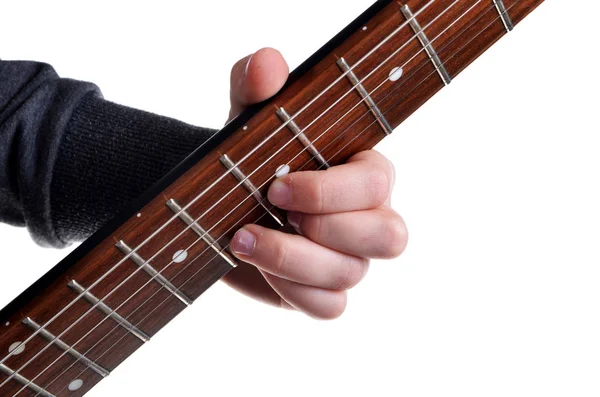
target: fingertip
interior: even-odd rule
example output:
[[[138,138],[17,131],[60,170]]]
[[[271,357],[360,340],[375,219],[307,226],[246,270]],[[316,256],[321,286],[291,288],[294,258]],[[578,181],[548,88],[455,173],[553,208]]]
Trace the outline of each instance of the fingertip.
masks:
[[[329,300],[327,305],[323,305],[320,307],[316,307],[311,311],[307,311],[306,314],[315,319],[328,321],[335,320],[341,317],[345,312],[347,307],[348,301],[348,295],[347,291],[337,291],[333,292],[329,291]]]
[[[247,106],[264,101],[273,96],[284,86],[289,74],[289,68],[286,61],[278,50],[271,48],[263,48],[255,53],[245,57],[233,65],[231,72],[231,107],[229,119],[233,118],[243,111]]]
[[[271,48],[263,48],[255,53],[246,64],[244,72],[244,81],[242,82],[246,103],[256,103],[261,102],[275,95],[284,85],[287,80],[289,73],[289,67],[282,55],[278,50]]]

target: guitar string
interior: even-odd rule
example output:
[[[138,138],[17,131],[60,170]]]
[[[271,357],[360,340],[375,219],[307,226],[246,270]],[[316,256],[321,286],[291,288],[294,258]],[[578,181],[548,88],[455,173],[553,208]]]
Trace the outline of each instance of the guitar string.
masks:
[[[311,100],[288,120],[280,126],[249,153],[236,163],[233,169],[247,159],[280,131],[287,127],[289,123],[302,113],[339,82],[343,80],[346,75],[367,59],[393,37],[430,6],[436,1],[430,0],[410,19],[402,23],[397,29],[387,36],[376,46],[372,49],[347,71],[340,76],[332,83]],[[231,169],[226,172],[177,213],[168,221],[156,230],[133,250],[125,256],[115,265],[99,279],[90,286],[69,304],[49,320],[29,337],[18,346],[17,349],[23,346],[39,333],[41,329],[44,329],[61,315],[88,292],[97,285],[153,238],[169,224],[176,219],[188,208],[196,202],[207,192],[228,175],[231,173]],[[18,370],[0,385],[0,389],[7,382],[14,377]],[[10,354],[0,360],[1,365],[11,356]],[[199,147],[201,147],[215,137],[213,136]],[[411,40],[417,37],[416,33]],[[242,182],[235,187],[241,186]],[[456,0],[453,4],[461,0]],[[51,342],[53,343],[58,337]],[[351,89],[348,93],[352,92]]]
[[[364,134],[369,128],[378,123],[377,119],[372,122],[346,144],[342,148],[332,155],[328,161],[330,161],[349,145]],[[392,107],[396,105],[406,98],[406,97],[417,89],[431,77],[436,75],[437,69],[431,72],[412,89],[390,106]],[[339,134],[322,149],[323,152],[325,150],[343,136],[355,124],[366,116],[371,114],[371,112],[366,112],[357,120]],[[461,34],[486,15],[489,11],[494,9],[496,6],[492,6],[473,22],[460,33]],[[493,23],[497,22],[500,18],[497,18],[489,24],[480,32],[466,44],[470,44],[473,40],[490,27]],[[400,84],[382,98],[379,103],[381,103],[401,87],[404,85]],[[144,318],[138,322],[138,325],[147,318],[162,304],[168,300],[168,297],[156,307],[148,314]],[[302,171],[306,166],[315,160],[314,155],[300,167],[298,171]],[[431,61],[427,60],[421,64],[421,65],[409,78],[413,76],[426,65]],[[182,287],[194,278],[202,269],[200,269],[183,283]],[[448,57],[448,60],[452,59],[455,55],[463,49],[466,45]],[[457,37],[455,37],[446,45],[440,51],[444,49],[453,42],[454,42]],[[272,210],[276,208],[276,206],[272,205],[268,210]],[[175,277],[188,268],[186,267],[179,272]],[[266,211],[259,219],[269,214]],[[263,185],[255,190],[256,191],[270,181],[266,181]],[[320,165],[317,169],[318,171],[324,166]],[[229,247],[227,246],[222,249],[225,250]],[[218,257],[218,254],[214,257],[211,260]],[[251,209],[257,208],[260,204]],[[193,260],[198,260],[199,256]],[[388,111],[392,109],[389,106]],[[242,221],[238,221],[236,224],[240,223]],[[387,110],[382,113],[387,113]],[[305,151],[302,149],[301,153]],[[409,79],[405,79],[406,82]],[[142,305],[146,303],[145,301]],[[109,349],[113,347],[112,345]]]
[[[170,220],[156,231],[142,243],[134,250],[123,258],[110,270],[106,273],[98,280],[90,286],[61,311],[40,328],[41,329],[45,328],[63,313],[77,301],[87,292],[88,292],[117,268],[121,264],[123,263],[140,248],[174,219],[177,219],[178,215],[184,212],[186,207],[188,207],[195,201],[211,188],[225,176],[230,172],[226,172],[223,176],[216,181],[208,188],[204,192],[199,195],[190,203]],[[353,66],[356,67],[361,62],[378,49],[394,35],[398,33],[403,27],[407,26],[407,24],[410,20],[405,22],[391,34],[386,37],[383,41],[366,55],[356,64]],[[252,151],[255,151],[266,142],[273,137],[275,133],[285,127],[291,120],[282,125],[280,128],[273,133],[269,137]],[[32,339],[36,335],[39,333],[39,329],[31,335],[28,339],[20,344],[23,345]],[[6,380],[0,385],[1,388],[8,381],[14,377],[14,375],[20,371],[20,369],[13,372],[14,373]],[[431,4],[432,4],[434,0],[432,0],[417,13],[418,14],[421,12]],[[162,250],[157,253],[157,254],[144,263],[147,263],[152,260],[155,256],[159,254]],[[320,96],[316,96],[309,104],[314,102]],[[342,81],[339,77],[338,80],[330,85],[330,87],[334,85],[338,81]],[[94,309],[97,304],[84,315],[85,316]],[[11,355],[7,355],[0,363],[6,360]],[[58,336],[49,343],[53,343],[57,339],[61,337]],[[295,114],[294,118],[302,112],[300,111]],[[251,153],[249,153],[243,159],[247,159]],[[294,141],[294,138],[297,138],[297,134],[289,143],[288,144]],[[349,71],[340,76],[340,77],[344,76],[351,71]],[[327,109],[320,117],[324,114],[331,109]],[[240,187],[243,181],[235,187]],[[171,242],[178,238],[183,232],[173,240]],[[352,92],[351,89],[346,95]],[[453,4],[454,4],[460,0],[456,0]],[[243,161],[241,160],[237,163],[239,164]],[[306,105],[305,108],[306,108],[310,105]],[[213,209],[216,205],[210,208]],[[413,38],[417,37],[415,35]],[[274,154],[271,158],[275,156]],[[121,285],[117,287],[118,289]],[[101,300],[98,304],[102,302]]]
[[[267,202],[263,200],[250,209],[246,215],[235,223],[215,241],[218,241],[242,222],[247,215]],[[219,258],[219,254],[216,254],[182,284],[177,288],[182,289],[186,284],[192,280],[208,266],[213,260]],[[211,248],[209,246],[194,258],[188,262],[187,266],[182,269],[170,279],[174,280],[191,266]],[[131,322],[131,318],[138,310],[142,308],[159,293],[165,290],[164,287],[160,287],[157,291],[142,303],[131,313],[125,318]],[[140,320],[134,326],[139,328],[141,323],[149,317],[173,296],[169,295]],[[116,325],[103,337],[85,352],[83,355],[86,356],[116,330],[120,329],[120,325]],[[126,333],[109,347],[103,350],[104,352],[94,360],[97,362],[112,349],[118,345],[130,333]],[[72,368],[80,360],[74,362],[60,374],[55,377],[50,384],[44,386],[45,390]],[[352,127],[356,122],[354,123],[323,148],[323,151],[336,141]],[[313,157],[297,170],[295,172],[301,171],[316,158]],[[372,113],[366,111],[357,121],[363,120],[362,119]],[[269,213],[265,211],[254,223],[258,222]],[[75,379],[81,376],[90,367],[88,367],[75,377]],[[430,64],[430,60],[425,60],[422,65]],[[262,186],[257,188],[252,193],[258,192]],[[221,252],[225,251],[229,246],[225,246]],[[53,366],[57,362],[52,362],[49,367]],[[268,210],[274,210],[273,206]],[[88,335],[85,335],[81,338],[83,339]],[[368,126],[372,126],[375,122]],[[210,230],[206,232],[211,233]],[[47,367],[44,371],[48,369]]]
[[[356,136],[341,149],[337,152],[330,158],[334,158],[338,154],[346,147],[357,139],[369,128],[373,125],[377,123],[377,121],[374,121]],[[438,72],[433,71],[424,79],[408,93],[400,99],[397,103],[402,101],[407,95],[411,93],[415,90],[432,76]],[[219,257],[218,253],[213,258],[186,281],[181,285],[181,287],[185,286],[188,282],[195,278],[204,268],[207,265],[214,259]],[[139,325],[171,297],[169,296],[155,307],[153,308],[154,309],[138,322],[138,326]],[[475,23],[488,13],[488,12],[495,7],[492,7],[487,10],[474,21],[467,27],[462,30],[458,36],[462,34]],[[106,354],[122,340],[127,334],[125,334],[117,341],[113,345],[106,349],[102,355],[96,360],[98,360]],[[185,270],[203,254],[201,254],[193,259],[187,266],[174,276],[174,278],[180,274]],[[325,146],[325,150],[328,147],[341,137],[350,127],[349,127],[341,134],[335,137],[334,140]],[[134,314],[140,308],[144,305],[156,295],[156,293],[149,298],[136,309],[130,316]],[[442,51],[458,37],[455,37],[448,43],[443,47],[438,50]],[[314,156],[313,158],[305,163],[299,170],[302,170],[307,165],[314,160]],[[241,220],[227,230],[224,234],[228,233],[232,229],[241,222]],[[104,340],[107,335],[96,343],[88,352]],[[417,71],[421,69],[429,62],[425,61],[417,70]],[[252,211],[260,206],[260,203],[254,206],[250,211]],[[468,44],[481,34],[481,32],[470,40]],[[381,101],[385,100],[392,93],[388,93]],[[403,85],[399,85],[394,88],[394,92]],[[268,214],[266,211],[259,219],[259,220]],[[58,379],[62,374],[61,374],[50,383],[53,383]],[[367,112],[358,120],[371,113]],[[487,30],[489,26],[494,23],[493,22],[486,27],[483,31]],[[110,331],[111,332],[118,328],[118,325]],[[456,53],[447,58],[451,59]],[[466,46],[464,46],[456,52],[460,51]],[[222,251],[226,250],[228,246],[222,249]],[[276,207],[275,206],[271,206],[270,210]],[[497,17],[494,22],[499,19]],[[417,73],[415,72],[410,77]],[[318,169],[322,168],[321,165]],[[407,78],[405,82],[408,80]],[[82,373],[86,371],[84,370]],[[70,365],[73,366],[74,364]]]
[[[388,111],[383,112],[384,115],[396,105],[403,101],[408,95],[418,88],[429,79],[437,74],[437,70],[434,70],[409,92],[388,108]],[[365,128],[345,145],[330,157],[327,161],[330,161],[354,141],[362,136],[364,132],[377,123],[377,119]],[[455,55],[461,51],[475,39],[483,33],[492,25],[501,20],[501,18],[497,18],[487,25],[483,30],[478,33],[468,42],[448,58],[448,60],[452,59]],[[168,300],[168,297],[136,324],[139,325],[146,319],[152,315],[158,308]],[[341,138],[345,132],[349,131],[348,127],[343,133],[335,137],[333,141],[328,144],[325,148],[329,147],[335,141]],[[104,352],[98,359],[99,359],[106,354],[117,345],[119,341],[117,341]],[[301,170],[315,159],[314,156],[304,164],[299,170]],[[195,277],[193,274],[182,286],[183,287],[189,281]],[[494,9],[493,7],[488,9],[485,14]],[[261,218],[269,214],[266,211],[261,217]],[[270,210],[277,208],[272,205],[269,209]],[[479,20],[486,15],[482,15],[477,19]],[[212,260],[219,257],[217,255],[210,260]],[[85,370],[78,375],[79,376],[85,372]],[[322,165],[317,168],[322,169]],[[510,11],[509,7],[506,11]],[[367,115],[371,113],[366,113]]]
[[[480,2],[478,1],[475,5]],[[473,5],[472,9],[474,7]],[[57,336],[56,340],[58,338]],[[148,260],[147,262],[149,262]],[[466,13],[465,12],[465,14],[466,14]],[[452,25],[451,24],[451,26],[452,26]],[[413,56],[413,58],[414,58],[414,57]],[[378,88],[379,88],[379,87],[378,86]],[[163,268],[163,270],[164,270],[164,269]],[[65,330],[65,332],[66,332],[66,331]],[[18,372],[18,371],[17,370],[17,372]]]
[[[143,289],[144,286],[143,285],[140,289],[140,290]],[[415,57],[411,58],[412,59],[407,62],[407,63],[411,61],[411,60]],[[207,234],[211,232],[209,231],[205,233],[207,233]],[[227,216],[223,218],[224,219],[226,219]],[[115,309],[115,310],[119,310],[117,309],[119,308]],[[86,336],[88,335],[84,335],[84,337]],[[131,298],[134,296],[129,297]],[[153,297],[148,298],[150,299]],[[151,281],[150,279],[149,283]],[[103,319],[102,323],[104,321]],[[124,302],[125,303],[128,301]],[[403,66],[405,66],[404,64]],[[348,113],[350,113],[349,111]],[[250,198],[249,196],[248,198]],[[98,325],[100,325],[99,323]],[[466,14],[466,13],[465,12],[465,14]],[[387,82],[387,79],[386,80]],[[384,82],[385,82],[385,81],[384,80]],[[382,84],[383,84],[383,83],[382,82]],[[379,88],[379,87],[378,86],[378,88]],[[375,91],[375,90],[374,89],[374,91]],[[267,180],[267,182],[268,182],[268,181]],[[234,208],[234,210],[235,210],[235,209]],[[233,212],[233,211],[232,210],[232,212]],[[228,213],[228,215],[229,215],[229,214]],[[216,225],[215,224],[215,226],[216,226]],[[212,229],[211,228],[211,230],[212,230]],[[198,239],[198,241],[199,241],[199,240]],[[208,250],[208,247],[207,248]],[[170,264],[169,263],[169,265],[170,265]],[[163,268],[163,270],[164,270],[164,269]],[[185,270],[185,269],[184,268],[184,270]],[[179,274],[179,273],[178,272],[178,274]],[[177,276],[177,275],[176,274],[176,276]],[[139,290],[138,291],[139,293]],[[136,291],[136,293],[137,293],[137,292]],[[134,294],[135,296],[135,293]],[[106,319],[105,318],[105,320],[106,320]],[[93,330],[92,329],[92,331],[93,331]],[[90,330],[90,332],[91,332],[91,331]]]
[[[341,149],[336,152],[331,158],[335,157],[338,154],[346,147],[362,135],[362,133],[364,130],[356,136],[348,143]],[[493,22],[492,22],[481,32],[474,36],[467,44],[462,47],[457,52],[461,51],[464,47],[469,44],[484,31],[488,29],[487,28],[493,24]],[[145,318],[149,317],[152,313],[153,312],[165,302],[165,301],[169,299],[167,298],[147,315],[144,319],[140,320],[140,323],[144,321]],[[435,71],[431,73],[418,85],[420,85],[425,81],[429,79],[432,76],[436,74],[436,71]],[[98,359],[99,359],[103,356],[119,342],[118,340],[113,346],[109,347],[108,350],[103,353]],[[301,170],[315,158],[313,156],[313,158],[305,163],[300,169]],[[369,128],[374,124],[376,124],[376,120],[369,125],[369,126],[365,128],[365,130]],[[395,103],[398,103],[404,99],[408,94],[401,99],[397,102]],[[268,214],[266,211],[261,217],[261,218]],[[336,136],[335,140],[334,141],[340,138],[340,136]],[[419,87],[417,86],[413,90],[409,91],[412,92]],[[476,19],[480,20],[479,19],[484,16],[482,15]],[[456,53],[450,57],[447,59],[451,59]],[[270,210],[271,209],[275,208],[275,206],[271,206]],[[460,33],[460,34],[464,33],[464,30]],[[345,133],[348,129],[348,128],[343,132]],[[332,142],[326,146],[327,148]],[[322,166],[321,165],[318,169],[322,168]],[[213,259],[217,257],[218,257],[218,255],[214,257],[213,258]],[[193,274],[192,278],[196,276],[194,275]],[[185,285],[188,282],[186,281],[187,282],[183,284]],[[364,117],[364,115],[360,117]],[[82,373],[86,371],[84,369],[84,371]],[[443,49],[439,50],[442,51]],[[190,281],[190,279],[187,280]],[[227,248],[226,246],[225,249]]]
[[[437,74],[437,70],[435,70],[422,80],[420,84],[407,93],[398,101],[388,107],[387,110],[381,111],[385,115],[390,111],[405,98],[411,93],[415,91],[421,85],[427,81],[428,79]],[[496,22],[501,21],[501,17],[497,17],[494,21],[490,22],[484,29],[479,32],[464,45],[461,47],[451,56],[447,59],[451,59],[457,54],[469,45],[474,40],[482,34],[490,27]],[[334,157],[351,144],[357,139],[358,139],[364,130],[356,136],[335,153],[332,157]],[[514,6],[523,0],[518,0],[511,6],[506,8],[507,12],[511,10],[513,6]],[[486,13],[495,8],[494,6],[486,12]],[[374,121],[368,128],[378,121]],[[323,166],[318,166],[319,171]],[[272,205],[269,209],[270,210],[274,208]]]

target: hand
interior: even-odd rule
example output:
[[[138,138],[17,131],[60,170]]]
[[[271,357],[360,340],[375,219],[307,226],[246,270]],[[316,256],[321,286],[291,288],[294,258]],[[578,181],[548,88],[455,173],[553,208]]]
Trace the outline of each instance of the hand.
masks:
[[[290,309],[295,309],[317,318],[330,319],[339,317],[345,309],[347,301],[347,290],[359,283],[367,273],[370,258],[392,258],[400,255],[407,244],[407,230],[402,218],[389,206],[394,179],[394,171],[391,162],[375,151],[366,151],[353,156],[346,164],[323,171],[296,172],[278,179],[271,184],[268,194],[269,202],[288,212],[288,221],[301,235],[292,235],[255,225],[246,225],[235,234],[230,246],[235,255],[244,262],[224,278],[228,284],[246,294],[262,301]],[[241,60],[233,67],[231,77],[231,117],[235,116],[247,106],[268,99],[280,90],[288,77],[289,69],[280,53],[272,49],[264,49]]]

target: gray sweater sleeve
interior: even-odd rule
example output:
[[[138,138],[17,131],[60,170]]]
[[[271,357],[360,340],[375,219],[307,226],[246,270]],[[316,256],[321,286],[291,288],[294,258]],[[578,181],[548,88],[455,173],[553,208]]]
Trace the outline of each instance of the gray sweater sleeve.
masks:
[[[90,83],[60,78],[49,65],[34,62],[0,61],[0,222],[27,227],[35,241],[42,246],[62,247],[72,242],[83,240],[109,220],[130,201],[136,198],[206,140],[215,131],[192,126],[169,118],[115,104],[103,99],[98,88]]]

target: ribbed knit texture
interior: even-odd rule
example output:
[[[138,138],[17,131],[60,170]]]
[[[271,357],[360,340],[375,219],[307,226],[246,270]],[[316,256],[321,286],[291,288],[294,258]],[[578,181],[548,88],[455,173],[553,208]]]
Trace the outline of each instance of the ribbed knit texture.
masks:
[[[51,221],[59,240],[63,243],[83,240],[93,233],[122,209],[126,204],[139,196],[205,141],[215,131],[189,125],[176,120],[111,103],[93,93],[86,96],[74,112],[61,140],[54,169],[50,192]]]
[[[59,77],[50,65],[27,61],[0,61],[0,222],[4,222],[17,226],[26,226],[35,241],[42,246],[65,246],[57,236],[55,229],[50,220],[50,188],[54,166],[58,155],[58,146],[73,113],[84,97],[94,92],[99,94],[99,89],[93,84]]]
[[[139,196],[205,141],[214,131],[193,126],[165,117],[115,104],[103,99],[100,90],[93,84],[60,77],[50,65],[29,61],[0,61],[0,222],[26,227],[36,242],[43,246],[62,247],[73,242],[84,240],[119,212],[126,204]]]

